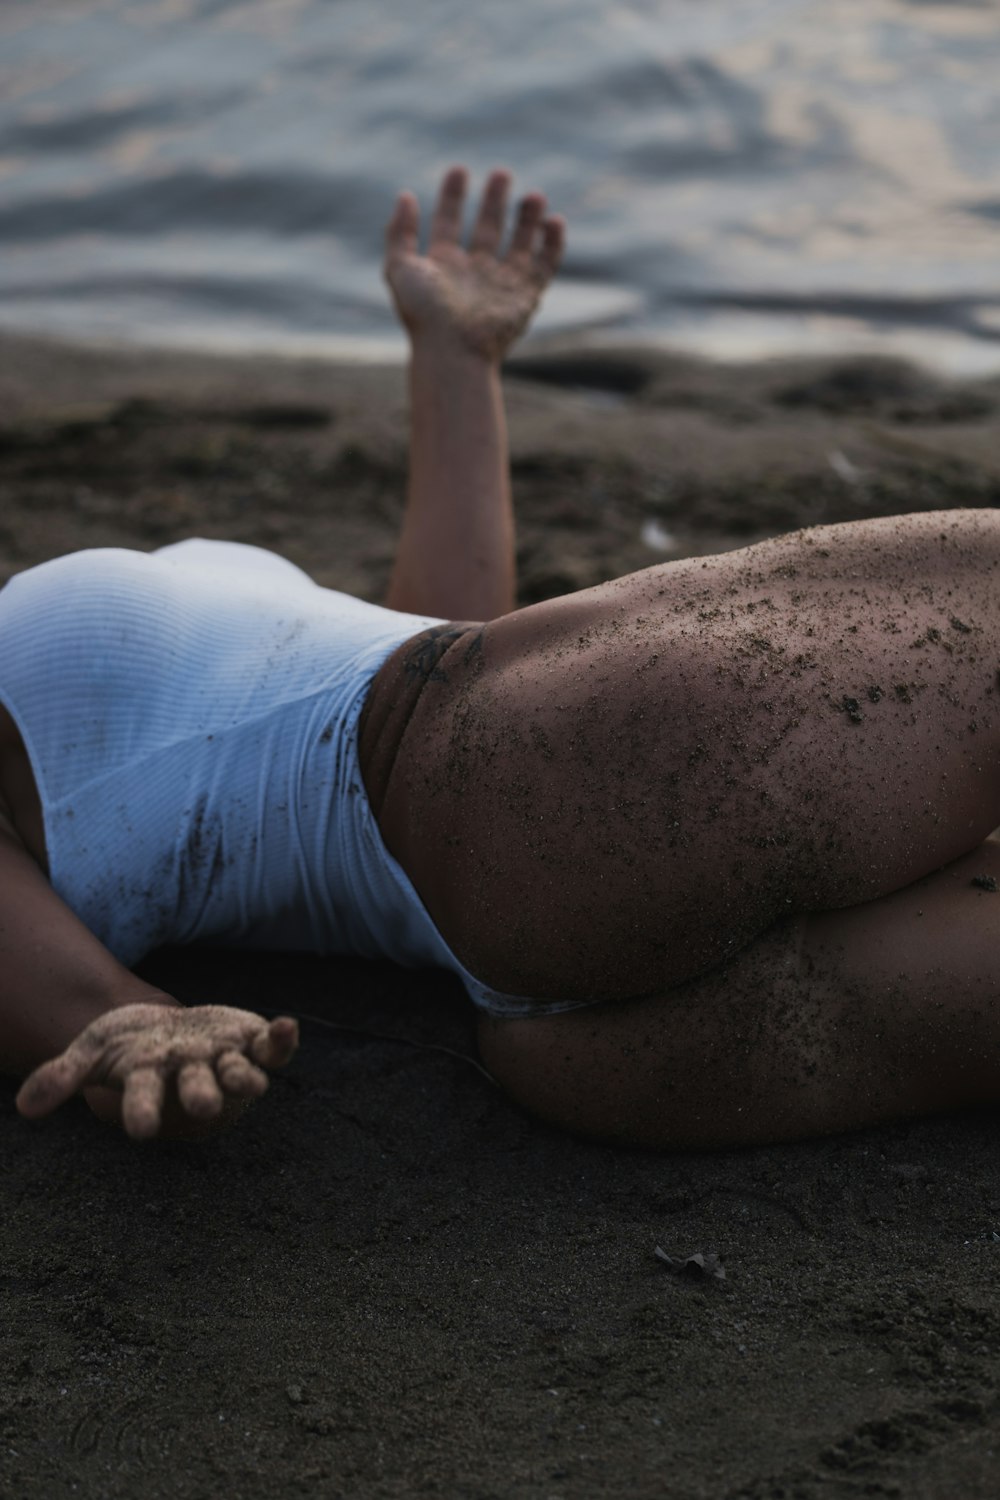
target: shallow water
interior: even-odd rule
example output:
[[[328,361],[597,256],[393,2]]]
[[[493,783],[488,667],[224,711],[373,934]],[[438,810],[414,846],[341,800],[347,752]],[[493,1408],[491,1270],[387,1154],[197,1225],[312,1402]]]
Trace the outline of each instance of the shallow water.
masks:
[[[9,0],[0,11],[0,327],[220,348],[379,354],[400,347],[379,276],[381,227],[397,187],[409,184],[426,200],[443,165],[460,158],[479,172],[500,161],[514,168],[521,186],[542,186],[570,222],[570,255],[539,328],[662,340],[717,356],[866,347],[911,354],[955,370],[1000,369],[1000,2],[932,4],[919,0],[594,0],[230,0]]]

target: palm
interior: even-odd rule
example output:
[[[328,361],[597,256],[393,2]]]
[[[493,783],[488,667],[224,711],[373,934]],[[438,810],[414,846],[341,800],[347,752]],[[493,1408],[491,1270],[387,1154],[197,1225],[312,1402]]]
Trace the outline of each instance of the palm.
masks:
[[[250,1012],[220,1005],[186,1009],[154,1004],[136,1004],[109,1011],[86,1028],[62,1055],[38,1067],[21,1088],[17,1104],[28,1116],[46,1115],[82,1088],[98,1085],[123,1091],[123,1121],[129,1133],[143,1138],[158,1131],[169,1086],[175,1085],[181,1108],[194,1118],[209,1119],[221,1113],[225,1097],[257,1098],[268,1086],[261,1066],[279,1066],[288,1061],[297,1043],[297,1026],[289,1017],[269,1022]]]
[[[495,171],[487,181],[468,249],[460,244],[461,224],[467,181],[464,169],[455,168],[444,177],[435,212],[427,252],[421,255],[417,246],[418,216],[416,202],[410,194],[401,195],[387,233],[386,274],[402,321],[414,337],[450,337],[488,358],[499,358],[524,329],[558,265],[564,244],[562,220],[544,217],[545,203],[540,194],[528,194],[521,202],[506,253],[500,254],[510,181],[508,174]]]

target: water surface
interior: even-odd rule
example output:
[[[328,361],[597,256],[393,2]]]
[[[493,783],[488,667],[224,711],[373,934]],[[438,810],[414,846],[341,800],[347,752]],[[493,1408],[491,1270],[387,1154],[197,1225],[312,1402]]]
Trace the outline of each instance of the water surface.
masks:
[[[419,0],[10,0],[0,10],[0,326],[58,334],[232,349],[377,353],[400,348],[379,275],[381,228],[396,189],[408,184],[428,200],[441,167],[459,158],[478,172],[503,162],[525,187],[542,186],[571,223],[569,261],[540,327],[667,341],[706,353],[740,357],[787,349],[882,348],[965,371],[1000,366],[1000,2],[931,4],[907,0]]]

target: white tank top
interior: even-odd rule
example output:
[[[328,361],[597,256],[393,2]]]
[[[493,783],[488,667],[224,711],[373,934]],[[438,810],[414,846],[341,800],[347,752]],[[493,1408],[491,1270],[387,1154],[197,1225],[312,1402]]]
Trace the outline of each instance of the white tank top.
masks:
[[[101,940],[126,965],[158,945],[203,940],[324,952],[384,953],[340,855],[344,805],[363,795],[353,733],[370,678],[398,644],[436,621],[380,608],[314,585],[299,569],[272,554],[238,544],[190,541],[151,555],[116,549],[85,550],[16,575],[0,592],[0,696],[20,729],[38,783],[52,886]]]

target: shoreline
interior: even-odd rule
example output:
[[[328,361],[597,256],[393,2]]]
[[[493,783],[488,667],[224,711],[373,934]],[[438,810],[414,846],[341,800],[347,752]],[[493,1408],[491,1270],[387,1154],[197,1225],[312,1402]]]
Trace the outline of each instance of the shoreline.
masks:
[[[947,379],[891,358],[776,360],[753,365],[724,365],[628,344],[595,348],[551,341],[509,360],[505,378],[524,603],[676,557],[739,546],[794,527],[916,510],[1000,502],[1000,375],[986,380]],[[0,577],[63,550],[89,545],[156,546],[190,533],[193,527],[287,551],[323,583],[376,599],[385,583],[405,482],[407,423],[404,366],[293,360],[253,362],[232,356],[107,349],[0,335],[0,478],[7,496],[0,545]]]

